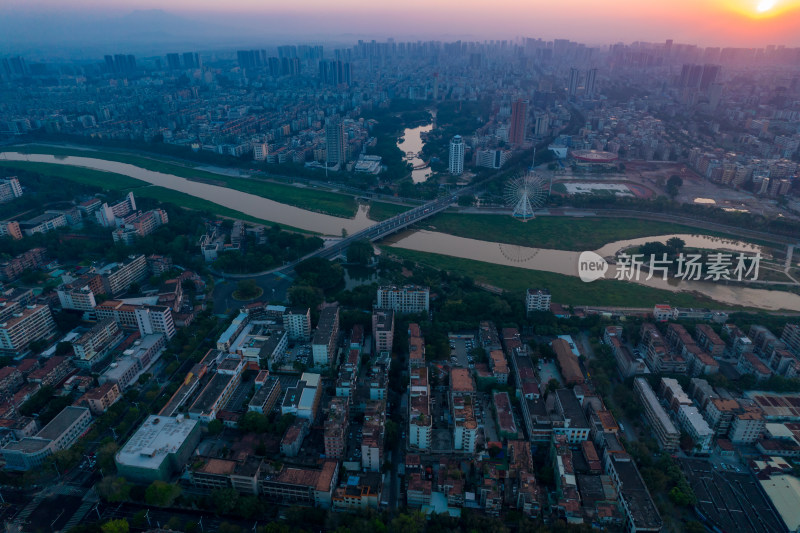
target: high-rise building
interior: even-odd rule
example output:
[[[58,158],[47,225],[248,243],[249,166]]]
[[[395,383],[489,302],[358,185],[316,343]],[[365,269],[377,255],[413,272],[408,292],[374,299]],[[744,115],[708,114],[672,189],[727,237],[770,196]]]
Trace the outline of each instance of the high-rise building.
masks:
[[[524,143],[526,134],[526,125],[528,102],[529,101],[520,99],[513,102],[512,107],[511,119],[509,131],[509,142],[513,145],[520,145]]]
[[[178,53],[168,53],[166,56],[167,63],[167,67],[171,70],[180,70],[181,66],[180,61],[180,57]]]
[[[451,175],[460,175],[463,173],[464,159],[464,143],[462,138],[459,134],[453,137],[450,143],[449,154],[449,164],[448,168]]]
[[[576,95],[579,82],[580,72],[577,68],[572,67],[570,70],[568,90],[568,96],[573,99]]]
[[[703,69],[699,84],[700,89],[704,91],[709,89],[710,86],[716,82],[718,76],[721,69],[720,65],[709,64],[705,64]]]
[[[340,116],[335,116],[328,119],[325,127],[326,133],[326,165],[338,165],[343,166],[346,162],[346,144],[344,126]]]
[[[202,64],[198,53],[194,52],[187,52],[183,54],[183,65],[185,69],[194,69],[201,68]]]
[[[543,137],[549,134],[549,117],[547,113],[540,113],[535,116],[534,130],[534,134],[538,137]]]
[[[588,98],[593,98],[595,95],[596,87],[596,83],[597,69],[593,68],[587,71],[586,79],[585,84],[585,96]]]

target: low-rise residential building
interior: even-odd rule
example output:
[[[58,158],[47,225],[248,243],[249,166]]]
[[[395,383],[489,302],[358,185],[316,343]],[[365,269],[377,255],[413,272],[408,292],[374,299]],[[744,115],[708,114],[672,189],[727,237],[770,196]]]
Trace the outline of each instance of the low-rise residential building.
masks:
[[[269,414],[278,402],[281,396],[281,389],[280,380],[274,376],[269,376],[263,384],[259,386],[257,383],[257,388],[248,405],[248,411],[253,411],[262,414]]]
[[[329,458],[342,458],[344,455],[347,438],[347,430],[349,423],[349,399],[345,397],[332,398],[324,426],[324,438],[325,456]]]
[[[121,391],[116,383],[107,382],[87,392],[79,399],[79,403],[85,403],[93,415],[98,416],[106,412],[108,408],[121,398]]]
[[[75,355],[74,365],[79,368],[90,369],[95,368],[110,355],[111,351],[121,342],[124,336],[117,323],[111,318],[104,318],[98,322],[91,328],[77,339],[72,342],[73,351]]]
[[[299,454],[302,444],[310,429],[309,421],[306,419],[298,418],[288,427],[280,443],[280,450],[282,454],[288,457],[295,457]]]
[[[430,390],[428,382],[428,369],[425,367],[411,368],[409,392],[409,447],[421,450],[429,450],[431,446],[432,426],[432,417],[430,411]]]
[[[643,406],[645,415],[652,428],[660,447],[665,450],[670,451],[677,449],[680,437],[680,433],[674,425],[670,418],[659,402],[655,394],[650,386],[644,378],[636,378],[634,381],[634,388]]]
[[[762,413],[760,409],[754,406],[749,406],[738,410],[733,416],[729,433],[729,438],[732,443],[737,444],[751,444],[757,441],[763,432],[765,427],[765,421]]]
[[[11,470],[28,470],[40,466],[46,457],[55,452],[69,448],[90,426],[92,419],[89,409],[83,407],[67,406],[43,428],[32,437],[26,437],[20,440],[7,444],[1,451],[6,463],[5,468]]]
[[[324,308],[320,314],[320,318],[312,339],[312,349],[313,361],[315,366],[327,366],[332,364],[337,354],[337,349],[339,330],[339,310],[338,305],[332,305]]]
[[[625,530],[631,533],[660,533],[663,523],[656,506],[632,458],[624,453],[619,454],[606,454],[604,459],[606,472],[610,477],[617,490],[620,506],[625,516]]]
[[[142,255],[129,256],[127,262],[111,263],[101,268],[97,269],[97,273],[101,276],[106,295],[115,297],[127,291],[132,284],[137,283],[141,283],[148,275],[146,256]]]
[[[394,312],[390,310],[379,309],[375,308],[372,314],[372,332],[374,343],[374,347],[376,354],[392,351],[394,336],[394,329],[395,325],[394,318]]]
[[[536,288],[538,289],[528,289],[526,292],[526,310],[528,314],[537,311],[550,312],[551,296],[549,289]]]
[[[311,321],[310,308],[293,307],[285,310],[282,316],[283,329],[288,333],[289,340],[307,342],[311,339]]]
[[[590,426],[580,402],[573,389],[558,389],[556,392],[555,404],[556,410],[563,418],[563,426],[554,429],[554,433],[558,435],[561,434],[565,436],[568,443],[573,444],[579,443],[585,441],[589,438]]]
[[[319,402],[322,395],[322,382],[320,374],[310,373],[303,373],[295,387],[287,388],[281,408],[281,414],[294,414],[299,418],[305,418],[313,421],[316,417],[319,406]]]
[[[699,412],[696,407],[689,405],[680,405],[677,412],[677,416],[681,426],[692,439],[694,442],[693,453],[706,455],[711,453],[712,449],[712,441],[714,432]]]
[[[339,463],[335,460],[326,460],[320,469],[284,466],[277,472],[264,472],[259,480],[260,493],[269,501],[287,505],[303,505],[319,507],[325,509],[330,508],[339,473]]]
[[[382,286],[377,289],[377,302],[376,307],[380,309],[390,309],[398,313],[416,313],[427,312],[429,309],[430,291],[428,287],[409,285],[400,287],[396,286]]]
[[[15,302],[6,301],[0,313],[5,317],[0,319],[0,355],[7,355],[18,358],[29,353],[29,345],[35,341],[52,339],[56,332],[56,326],[48,305],[33,304],[26,306],[20,306]]]
[[[478,426],[474,412],[471,398],[458,397],[452,402],[453,430],[453,443],[454,450],[462,450],[468,453],[474,453],[476,448],[478,433]]]

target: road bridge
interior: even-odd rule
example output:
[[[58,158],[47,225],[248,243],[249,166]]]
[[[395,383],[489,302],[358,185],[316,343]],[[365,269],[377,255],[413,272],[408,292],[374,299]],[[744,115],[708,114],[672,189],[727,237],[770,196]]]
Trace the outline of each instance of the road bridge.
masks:
[[[394,233],[401,231],[418,222],[445,210],[457,200],[458,195],[449,194],[409,210],[369,227],[321,249],[316,250],[297,260],[282,266],[266,271],[247,274],[230,274],[219,272],[214,273],[219,276],[226,279],[250,279],[272,274],[292,275],[294,266],[303,261],[315,257],[319,257],[327,259],[333,259],[343,254],[352,243],[364,239],[374,242]],[[465,190],[461,189],[458,194],[465,194]]]

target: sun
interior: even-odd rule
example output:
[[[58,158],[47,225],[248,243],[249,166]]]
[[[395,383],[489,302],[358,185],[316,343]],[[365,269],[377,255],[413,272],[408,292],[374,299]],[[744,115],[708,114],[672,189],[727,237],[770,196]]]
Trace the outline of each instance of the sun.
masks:
[[[777,2],[776,0],[760,0],[756,7],[756,11],[761,14],[765,14],[774,8]]]

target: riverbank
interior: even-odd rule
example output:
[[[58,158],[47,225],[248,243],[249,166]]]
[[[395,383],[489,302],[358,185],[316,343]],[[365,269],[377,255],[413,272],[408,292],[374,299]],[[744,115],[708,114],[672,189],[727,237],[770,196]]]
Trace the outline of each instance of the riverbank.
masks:
[[[653,236],[678,233],[698,234],[738,240],[744,240],[733,235],[706,230],[686,225],[664,222],[625,218],[614,219],[606,218],[582,218],[541,216],[527,222],[523,222],[504,214],[465,214],[441,213],[427,220],[420,226],[433,231],[468,238],[535,248],[576,251],[593,250],[600,248],[610,242]]]
[[[514,293],[522,294],[530,287],[543,287],[550,290],[553,302],[569,305],[580,305],[622,307],[651,307],[659,303],[683,307],[710,307],[743,310],[743,308],[721,304],[709,298],[688,293],[679,293],[613,280],[602,280],[586,284],[576,277],[548,272],[531,270],[487,263],[466,259],[393,247],[383,247],[386,253],[438,269],[469,276],[477,282],[493,286]]]
[[[351,218],[356,215],[358,206],[354,196],[310,188],[282,184],[258,177],[238,177],[200,170],[189,164],[174,163],[139,155],[102,150],[73,148],[44,145],[22,145],[8,147],[19,153],[64,156],[89,157],[102,160],[130,164],[144,169],[176,176],[203,183],[215,184],[259,196],[292,206],[343,218]]]
[[[303,233],[311,232],[251,215],[184,193],[161,187],[152,185],[147,182],[115,173],[49,163],[44,163],[21,161],[10,161],[0,160],[0,168],[24,170],[75,182],[98,187],[107,192],[125,193],[132,190],[136,196],[150,198],[160,202],[172,203],[186,209],[210,212],[222,217],[241,220],[258,224],[271,225],[278,225],[283,229]]]

